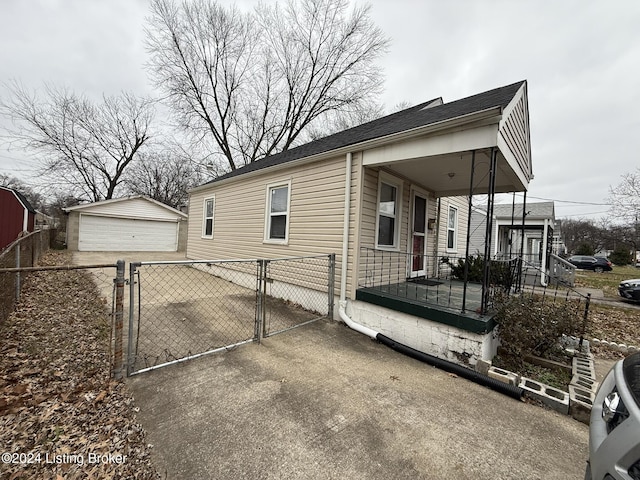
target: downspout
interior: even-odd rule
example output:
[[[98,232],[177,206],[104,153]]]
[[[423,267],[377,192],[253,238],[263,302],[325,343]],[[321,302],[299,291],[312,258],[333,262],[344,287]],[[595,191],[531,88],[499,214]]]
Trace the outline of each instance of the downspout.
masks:
[[[355,322],[347,315],[346,310],[347,303],[346,298],[348,253],[349,247],[350,208],[351,177],[352,165],[352,154],[350,151],[346,156],[345,191],[343,233],[343,239],[341,263],[340,295],[339,302],[339,316],[350,328],[366,335],[376,340],[378,333],[371,329]]]

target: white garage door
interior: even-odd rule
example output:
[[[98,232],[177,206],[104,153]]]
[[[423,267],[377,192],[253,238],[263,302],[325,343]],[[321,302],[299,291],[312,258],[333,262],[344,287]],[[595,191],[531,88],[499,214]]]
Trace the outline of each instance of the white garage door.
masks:
[[[177,251],[177,236],[178,222],[172,222],[105,217],[82,214],[80,218],[78,250],[83,251]]]

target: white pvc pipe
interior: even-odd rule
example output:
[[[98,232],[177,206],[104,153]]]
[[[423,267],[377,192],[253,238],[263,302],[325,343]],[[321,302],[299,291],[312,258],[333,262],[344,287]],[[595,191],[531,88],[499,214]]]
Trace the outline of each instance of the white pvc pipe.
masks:
[[[346,156],[345,192],[344,211],[343,238],[341,266],[341,278],[339,308],[339,315],[346,325],[357,332],[362,333],[374,339],[378,336],[378,332],[355,322],[347,315],[346,310],[347,303],[346,298],[347,272],[348,247],[350,219],[350,201],[351,181],[352,155],[349,151]]]
[[[360,333],[362,333],[372,338],[373,339],[377,339],[378,332],[375,331],[365,326],[359,324],[353,321],[346,313],[346,300],[341,300],[339,303],[339,313],[340,317],[345,323],[348,326],[352,329]]]

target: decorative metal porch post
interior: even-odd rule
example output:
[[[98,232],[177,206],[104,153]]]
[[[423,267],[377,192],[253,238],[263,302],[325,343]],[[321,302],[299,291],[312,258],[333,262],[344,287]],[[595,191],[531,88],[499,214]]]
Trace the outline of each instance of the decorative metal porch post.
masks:
[[[468,210],[467,227],[466,250],[465,254],[463,286],[462,309],[462,313],[465,313],[466,309],[466,302],[468,278],[469,262],[469,255],[471,232],[471,219],[473,203],[473,188],[475,168],[475,157],[476,151],[472,150],[471,167],[470,183],[469,192]]]
[[[487,207],[487,218],[485,236],[484,263],[482,285],[481,316],[486,314],[489,301],[489,294],[490,268],[490,256],[493,226],[494,205],[495,195],[495,183],[497,156],[497,149],[492,146],[491,155],[489,177],[489,186]]]

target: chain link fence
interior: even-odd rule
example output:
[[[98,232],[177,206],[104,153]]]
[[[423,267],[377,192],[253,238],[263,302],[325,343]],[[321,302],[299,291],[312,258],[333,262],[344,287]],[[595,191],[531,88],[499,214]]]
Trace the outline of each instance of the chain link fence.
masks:
[[[28,309],[30,321],[27,328],[32,330],[37,337],[39,328],[57,329],[62,343],[77,344],[92,338],[104,341],[104,350],[112,377],[120,379],[124,373],[123,364],[123,320],[124,262],[119,260],[118,264],[106,264],[81,266],[65,265],[53,265],[27,266],[0,269],[0,279],[9,276],[21,277],[21,286],[28,285],[15,305],[20,316],[20,309]],[[30,346],[21,344],[21,349],[28,351]],[[71,352],[72,347],[62,349]],[[8,320],[12,310],[6,315]]]
[[[50,248],[51,241],[55,236],[55,230],[50,230],[46,229],[31,233],[19,238],[4,249],[0,254],[0,299],[0,324],[4,321],[13,310],[15,302],[19,301],[23,280],[24,272],[18,270],[22,267],[34,267],[37,263],[40,256]],[[7,269],[14,269],[10,271]]]
[[[305,257],[270,260],[184,261],[170,262],[139,262],[130,264],[129,286],[130,290],[127,373],[133,374],[238,346],[332,315],[333,303],[333,281],[335,258],[326,254],[320,257]]]

